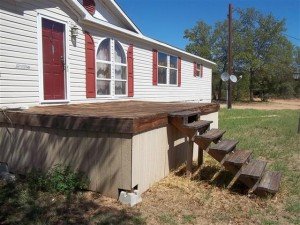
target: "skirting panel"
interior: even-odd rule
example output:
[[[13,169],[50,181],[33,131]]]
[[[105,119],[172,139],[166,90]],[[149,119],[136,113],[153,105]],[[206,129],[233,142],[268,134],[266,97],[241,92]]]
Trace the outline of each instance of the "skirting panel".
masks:
[[[58,164],[70,165],[74,170],[84,172],[88,177],[90,181],[89,189],[114,198],[118,198],[118,189],[131,190],[131,135],[119,134],[109,134],[60,130],[55,130],[40,128],[27,127],[23,126],[11,128],[7,128],[2,125],[0,128],[0,161],[8,163],[10,170],[15,173],[23,174],[34,169],[45,171]]]

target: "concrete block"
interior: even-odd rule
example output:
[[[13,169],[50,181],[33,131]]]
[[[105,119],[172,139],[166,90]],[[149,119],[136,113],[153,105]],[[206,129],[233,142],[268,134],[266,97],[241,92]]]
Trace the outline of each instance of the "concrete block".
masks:
[[[0,180],[2,180],[8,183],[14,182],[16,181],[16,177],[15,175],[8,172],[1,172],[0,175]]]
[[[136,191],[128,193],[124,191],[121,191],[119,198],[119,200],[122,204],[129,205],[132,207],[133,206],[141,202],[142,200],[141,196],[138,190],[134,190]]]
[[[16,176],[13,174],[9,173],[8,165],[6,163],[0,162],[0,180],[2,180],[6,182],[14,182],[16,180]]]
[[[5,163],[0,162],[0,173],[5,172],[9,172],[8,165]]]

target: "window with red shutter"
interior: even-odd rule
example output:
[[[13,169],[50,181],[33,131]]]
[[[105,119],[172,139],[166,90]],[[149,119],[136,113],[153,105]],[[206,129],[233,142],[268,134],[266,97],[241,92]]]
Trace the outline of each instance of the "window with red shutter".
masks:
[[[95,11],[95,1],[93,0],[83,0],[83,5],[86,10],[92,15],[94,15]]]
[[[126,96],[128,88],[128,70],[127,65],[128,67],[126,55],[123,47],[120,42],[114,39],[108,38],[104,38],[106,39],[102,40],[97,49],[96,61],[97,73],[96,81],[97,91],[97,96],[99,97],[122,96]]]
[[[127,52],[127,57],[128,73],[128,97],[133,97],[134,95],[134,68],[133,49],[133,45],[130,45]]]
[[[95,84],[95,48],[93,39],[91,35],[87,32],[85,32],[85,40],[86,60],[86,97],[89,98],[94,98],[96,97]]]

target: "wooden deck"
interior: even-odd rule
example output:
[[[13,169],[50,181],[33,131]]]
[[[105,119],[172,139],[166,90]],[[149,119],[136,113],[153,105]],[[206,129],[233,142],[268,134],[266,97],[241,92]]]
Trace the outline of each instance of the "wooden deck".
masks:
[[[168,125],[168,114],[187,110],[192,111],[200,111],[202,115],[210,114],[219,110],[219,105],[214,103],[188,103],[176,102],[168,103],[156,102],[134,101],[123,101],[121,102],[95,103],[83,104],[78,104],[51,106],[45,106],[33,107],[27,110],[21,111],[8,111],[0,114],[0,123],[26,126],[73,130],[91,131],[109,133],[119,133],[134,134],[143,132]]]

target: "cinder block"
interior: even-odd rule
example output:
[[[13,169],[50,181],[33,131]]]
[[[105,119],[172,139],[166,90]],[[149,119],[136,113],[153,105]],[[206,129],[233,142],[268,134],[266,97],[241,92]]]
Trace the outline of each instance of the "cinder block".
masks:
[[[140,195],[138,190],[135,190],[135,191],[131,193],[132,192],[128,193],[124,191],[121,191],[119,198],[119,201],[123,204],[130,205],[131,207],[141,202],[142,200],[141,195]]]

